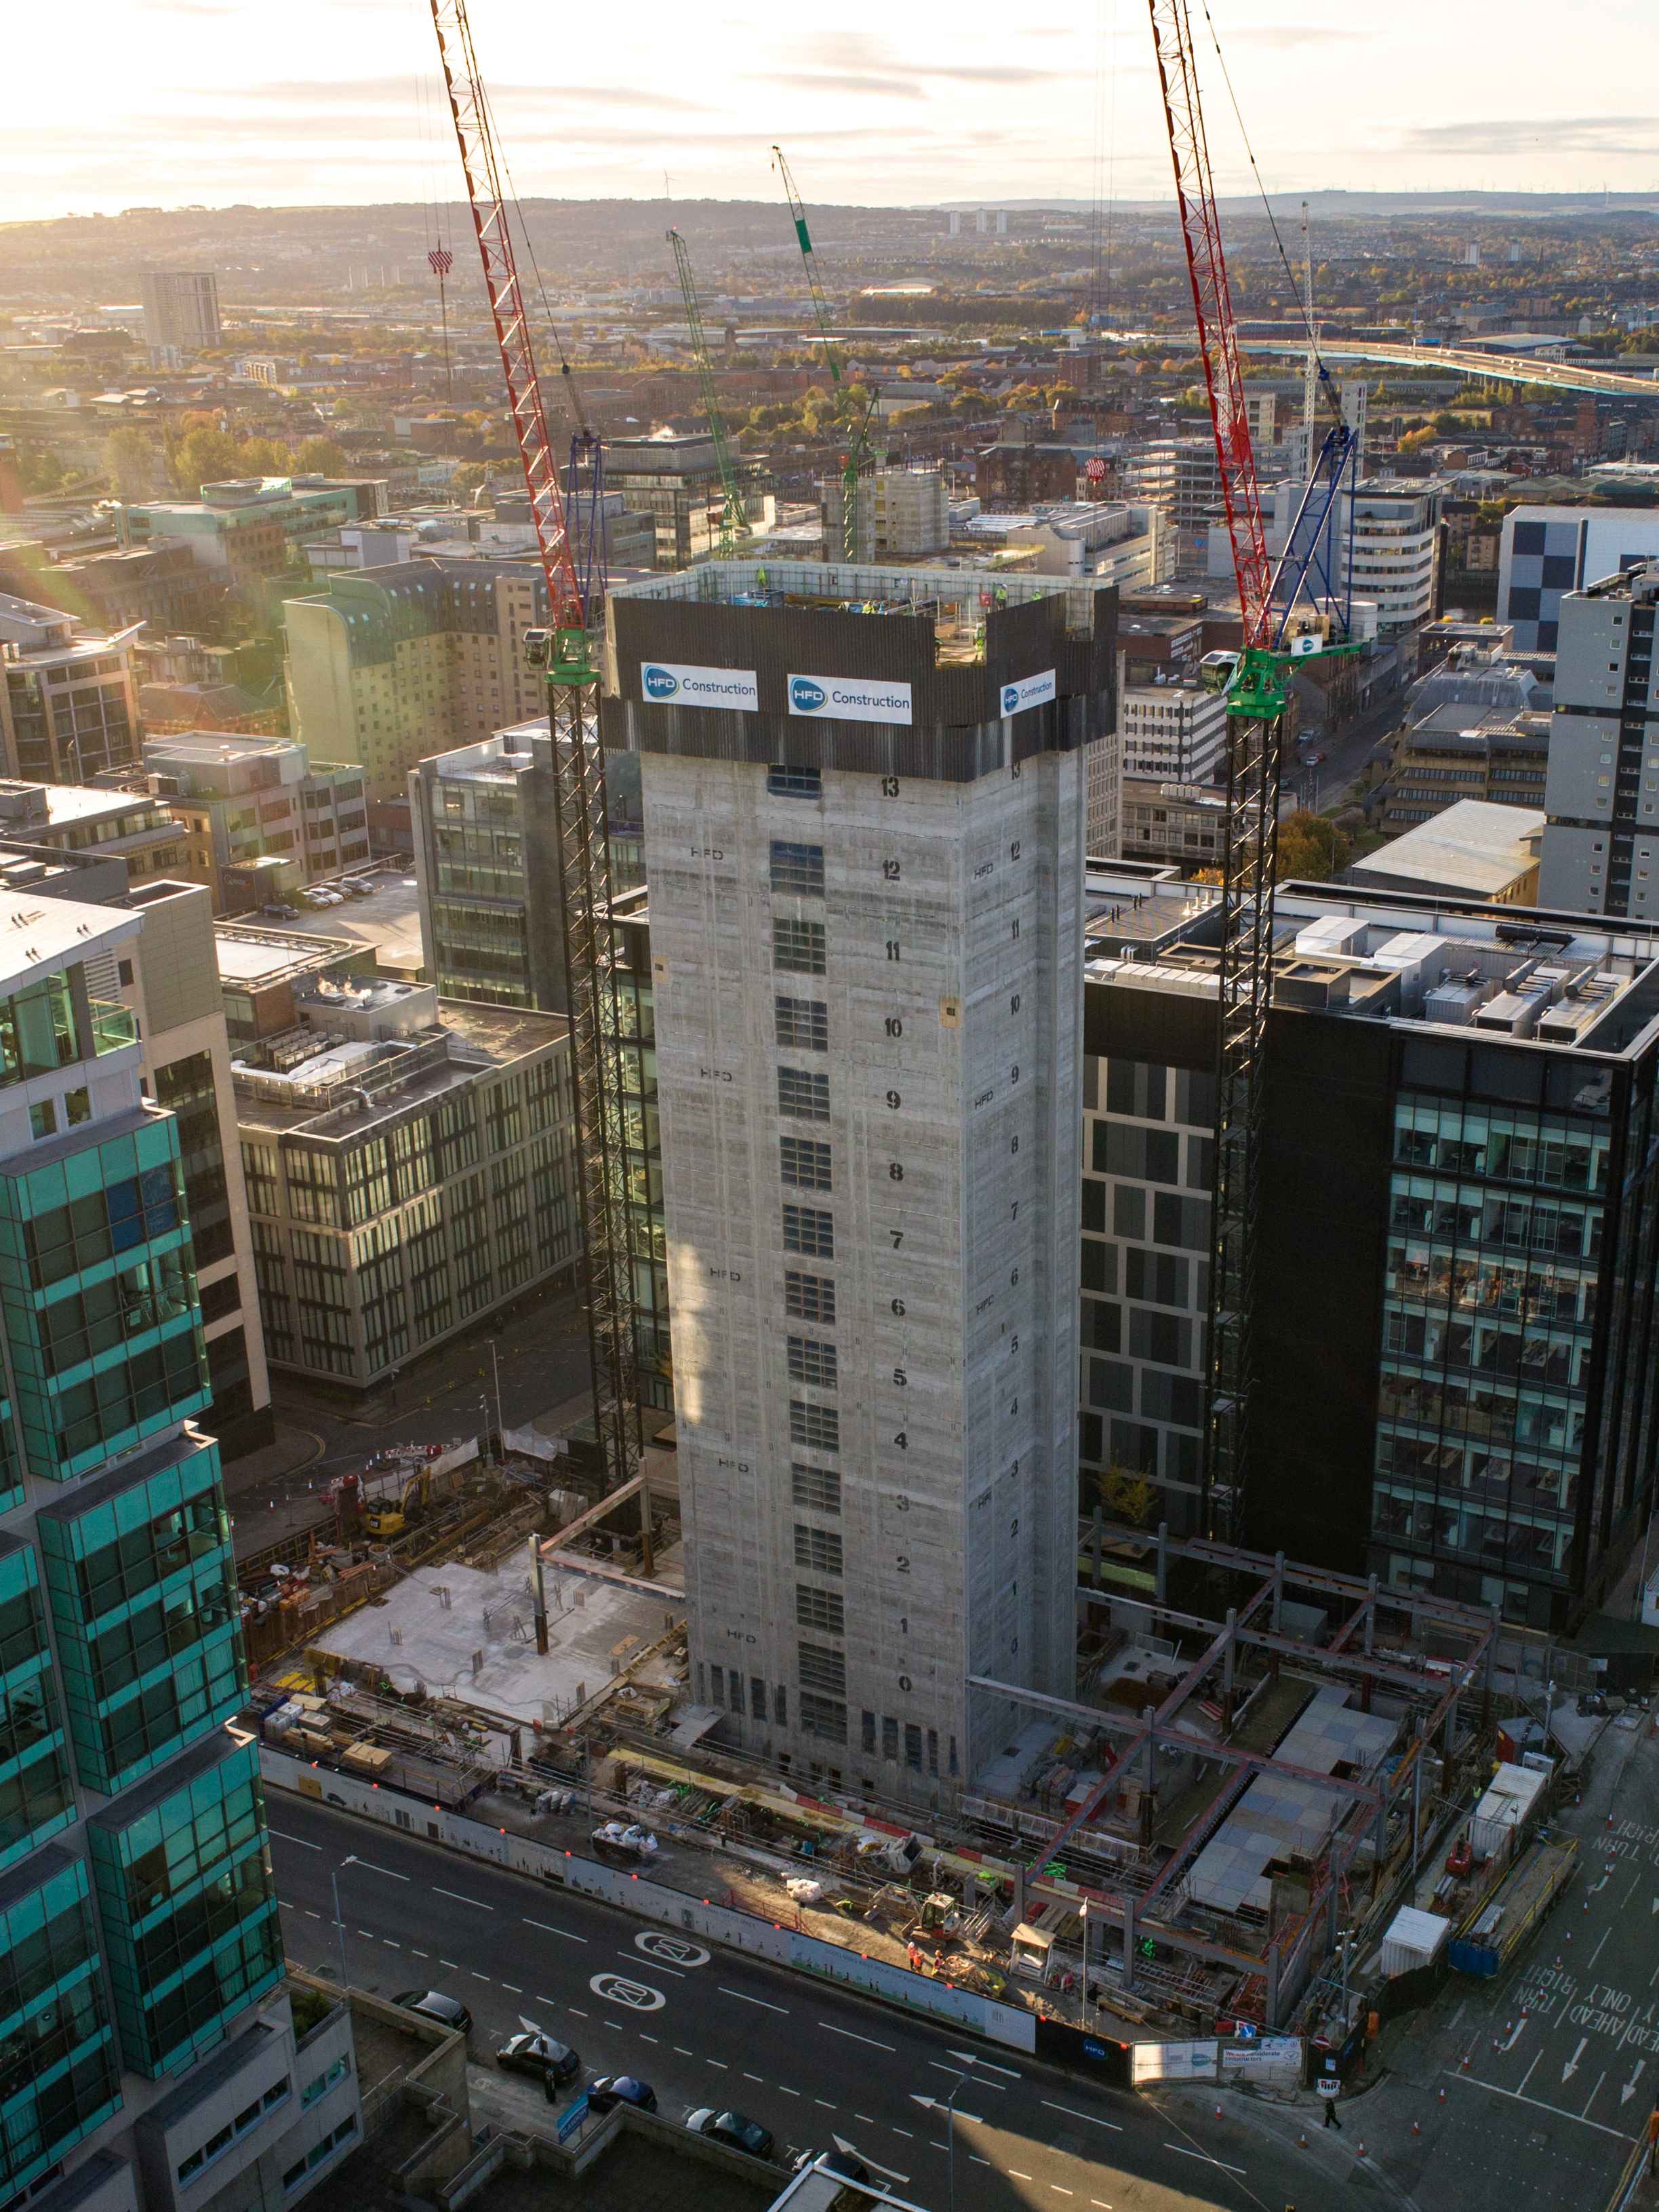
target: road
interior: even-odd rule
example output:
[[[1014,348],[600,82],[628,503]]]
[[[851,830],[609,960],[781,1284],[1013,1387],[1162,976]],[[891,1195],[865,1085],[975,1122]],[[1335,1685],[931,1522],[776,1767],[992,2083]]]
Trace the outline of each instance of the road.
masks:
[[[1437,2201],[1434,2182],[1454,2188],[1460,2212],[1510,2212],[1519,2201],[1601,2207],[1659,2096],[1659,1748],[1643,1715],[1639,1729],[1607,1729],[1601,1737],[1586,1801],[1555,1824],[1580,1840],[1579,1866],[1565,1897],[1507,1973],[1492,1983],[1455,1977],[1431,2011],[1416,2016],[1405,2045],[1385,2051],[1390,2078],[1353,2108],[1385,2153],[1395,2177],[1427,2206]]]
[[[1322,735],[1310,750],[1324,751],[1326,757],[1317,767],[1307,765],[1299,746],[1295,763],[1285,762],[1285,781],[1295,794],[1296,803],[1311,811],[1331,811],[1351,797],[1364,770],[1374,757],[1386,756],[1387,742],[1398,725],[1404,694],[1396,689],[1334,736]]]
[[[475,2063],[527,2019],[579,2048],[587,2073],[631,2071],[652,2082],[670,2119],[704,2105],[733,2106],[774,2130],[781,2147],[825,2148],[837,2136],[921,2203],[950,2212],[952,2165],[955,2212],[1274,2212],[1292,2203],[1306,2212],[1338,2206],[1352,2169],[1346,2148],[1332,2141],[1302,2151],[1262,2130],[1242,2100],[1218,2121],[1212,2094],[1170,2092],[1162,2101],[1096,2085],[759,1961],[702,1948],[611,1908],[469,1861],[417,1838],[272,1790],[269,1801],[273,1859],[289,1959],[337,1979],[340,1966],[330,1876],[337,1876],[349,1980],[380,1996],[431,1984],[460,1998],[473,2010]],[[958,2051],[975,2060],[957,2103],[954,2155],[947,2154],[942,2102],[964,2072]]]

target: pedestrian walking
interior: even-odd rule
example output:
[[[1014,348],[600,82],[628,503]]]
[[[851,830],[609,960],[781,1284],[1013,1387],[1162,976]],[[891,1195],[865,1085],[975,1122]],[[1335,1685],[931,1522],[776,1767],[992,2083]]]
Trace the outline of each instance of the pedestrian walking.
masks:
[[[1328,2129],[1334,2126],[1339,2132],[1343,2130],[1343,2124],[1337,2115],[1335,2098],[1326,2098],[1324,2101],[1323,2126]]]

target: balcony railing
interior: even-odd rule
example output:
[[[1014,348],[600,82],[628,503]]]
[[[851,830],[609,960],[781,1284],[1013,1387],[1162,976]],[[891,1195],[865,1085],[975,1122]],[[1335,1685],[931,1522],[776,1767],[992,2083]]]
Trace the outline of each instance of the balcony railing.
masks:
[[[90,1001],[91,1018],[94,1053],[101,1056],[137,1043],[138,1040],[137,1018],[131,1010],[120,1003]]]

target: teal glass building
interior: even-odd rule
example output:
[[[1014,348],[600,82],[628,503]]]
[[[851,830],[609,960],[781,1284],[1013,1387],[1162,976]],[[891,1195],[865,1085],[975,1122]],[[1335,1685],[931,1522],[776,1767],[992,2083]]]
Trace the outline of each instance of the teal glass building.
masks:
[[[27,2199],[44,2212],[171,2212],[187,2179],[193,2206],[215,2201],[215,2187],[193,2180],[209,2157],[185,2148],[168,2166],[154,2146],[187,2146],[197,2091],[256,2116],[232,2138],[276,2137],[298,2113],[282,1944],[267,1853],[256,1746],[229,1725],[247,1694],[234,1564],[216,1443],[191,1426],[210,1393],[175,1118],[143,1096],[135,1017],[106,992],[132,978],[143,913],[0,893],[0,2209]]]

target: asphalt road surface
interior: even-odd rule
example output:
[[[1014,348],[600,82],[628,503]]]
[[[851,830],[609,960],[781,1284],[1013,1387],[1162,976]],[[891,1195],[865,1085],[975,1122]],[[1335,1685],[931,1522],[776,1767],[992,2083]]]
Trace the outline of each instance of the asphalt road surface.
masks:
[[[270,1796],[271,1847],[289,1954],[295,1963],[338,1978],[340,1932],[334,1921],[330,1876],[337,1876],[348,1973],[354,1985],[387,1996],[419,1983],[460,1997],[473,2011],[472,2059],[488,2061],[498,2042],[528,2020],[575,2045],[588,2075],[629,2070],[652,2082],[671,2120],[700,2106],[734,2106],[773,2130],[781,2150],[848,2142],[902,2194],[946,2212],[1182,2212],[1208,2206],[1231,2212],[1321,2212],[1376,2188],[1330,2139],[1304,2152],[1262,2130],[1242,2107],[1217,2121],[1212,2095],[1168,2093],[1162,2101],[1091,2083],[756,1960],[702,1948],[620,1911],[275,1790]],[[968,2070],[957,2097],[953,2159],[942,2105]]]
[[[1608,1727],[1595,1750],[1594,1779],[1582,1807],[1567,1810],[1555,1826],[1579,1840],[1577,1868],[1564,1897],[1503,1976],[1491,1982],[1453,1976],[1434,2007],[1417,2018],[1404,2048],[1389,2052],[1389,2078],[1354,2111],[1398,2180],[1424,2208],[1454,2200],[1462,2212],[1511,2212],[1522,2203],[1579,2207],[1600,2212],[1659,2097],[1659,1748],[1642,1713],[1637,1728]]]

